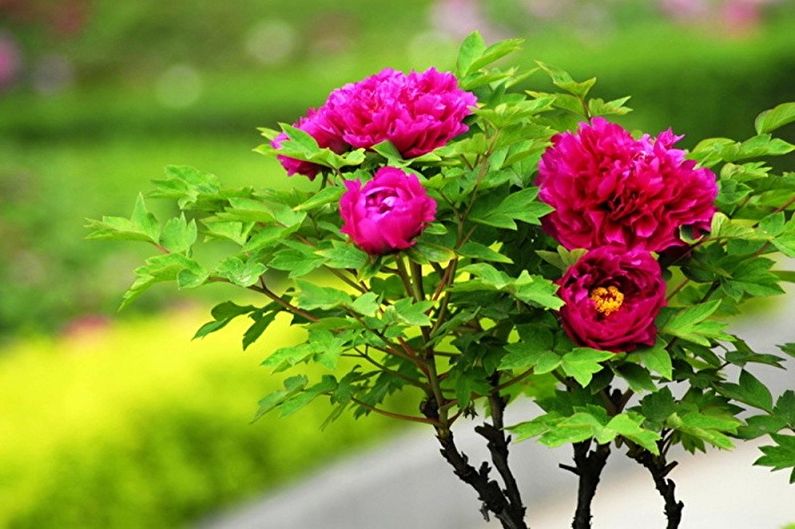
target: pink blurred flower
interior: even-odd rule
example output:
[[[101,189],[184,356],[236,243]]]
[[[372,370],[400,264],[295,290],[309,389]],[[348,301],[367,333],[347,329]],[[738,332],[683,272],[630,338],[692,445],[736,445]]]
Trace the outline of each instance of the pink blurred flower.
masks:
[[[306,115],[298,120],[293,126],[307,133],[315,139],[320,147],[330,149],[339,154],[345,152],[349,147],[342,139],[341,134],[328,119],[325,110],[321,109],[309,109]],[[316,164],[282,155],[278,155],[277,158],[290,176],[297,174],[301,174],[313,180],[323,167]],[[272,148],[279,149],[288,138],[285,133],[281,133],[271,142]]]
[[[347,190],[340,199],[340,212],[343,222],[342,232],[349,235],[354,244],[369,254],[378,255],[409,248],[415,244],[414,240],[435,217],[436,203],[426,192],[417,178],[393,167],[383,167],[376,172],[373,179],[367,182],[363,187],[358,180],[349,180],[345,182]]]
[[[613,244],[659,252],[670,247],[685,244],[679,237],[679,228],[688,227],[697,233],[707,233],[714,211],[717,192],[716,177],[709,169],[696,167],[696,162],[685,159],[685,152],[672,146],[682,138],[667,130],[654,139],[646,136],[636,141],[624,128],[600,118],[594,118],[591,124],[583,123],[577,132],[558,134],[552,138],[553,145],[542,155],[537,182],[540,188],[539,198],[554,207],[555,211],[542,219],[545,230],[567,248],[590,248]]]
[[[424,72],[413,72],[406,74],[389,68],[361,81],[343,86],[331,93],[324,107],[329,119],[342,133],[342,139],[355,148],[369,148],[388,139],[404,157],[416,157],[442,146],[452,139],[468,130],[463,121],[477,102],[474,95],[459,88],[456,77],[450,73],[443,73],[431,68]]]
[[[640,249],[628,250],[622,247],[606,246],[589,251],[570,268],[558,282],[559,286],[558,295],[566,304],[561,308],[559,313],[563,328],[570,338],[578,345],[616,352],[630,351],[643,346],[650,346],[655,343],[657,331],[654,321],[660,310],[666,304],[665,295],[666,288],[659,265],[649,252]]]
[[[19,48],[14,40],[10,37],[0,32],[0,88],[11,85],[15,81],[21,65],[21,54]]]

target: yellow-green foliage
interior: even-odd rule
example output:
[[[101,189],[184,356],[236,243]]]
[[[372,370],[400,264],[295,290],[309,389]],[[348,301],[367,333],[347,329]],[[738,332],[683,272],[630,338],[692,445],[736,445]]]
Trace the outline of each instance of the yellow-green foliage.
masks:
[[[347,416],[322,432],[317,427],[331,408],[319,401],[299,414],[282,419],[272,415],[250,425],[257,399],[282,382],[257,365],[268,351],[288,343],[293,332],[282,321],[246,352],[241,352],[239,326],[191,343],[192,333],[206,317],[194,311],[182,311],[154,319],[133,321],[58,339],[41,339],[12,346],[0,354],[0,527],[14,529],[175,528],[224,503],[285,480],[387,429],[387,421],[374,417],[351,428]]]

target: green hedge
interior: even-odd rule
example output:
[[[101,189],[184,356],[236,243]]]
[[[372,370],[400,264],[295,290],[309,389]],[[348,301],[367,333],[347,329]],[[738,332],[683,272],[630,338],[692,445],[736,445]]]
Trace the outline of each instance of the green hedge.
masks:
[[[281,323],[245,353],[239,350],[240,325],[194,343],[188,339],[206,316],[194,312],[172,313],[155,320],[137,320],[56,340],[44,339],[11,347],[0,359],[0,509],[0,527],[12,529],[73,529],[178,528],[225,504],[292,479],[392,431],[395,423],[376,417],[355,424],[346,416],[322,431],[317,428],[330,410],[326,402],[317,402],[300,414],[281,419],[274,416],[250,424],[258,399],[281,382],[257,366],[268,350],[286,343],[294,332]]]
[[[173,163],[193,165],[215,173],[231,185],[280,186],[305,182],[301,179],[287,179],[277,165],[249,151],[259,140],[254,127],[295,119],[310,105],[319,104],[330,89],[389,65],[404,68],[450,63],[453,54],[429,48],[424,58],[412,57],[405,52],[410,36],[394,46],[365,46],[334,58],[312,59],[270,70],[237,70],[206,74],[204,93],[194,106],[176,111],[161,108],[147,80],[130,86],[99,83],[51,98],[15,93],[0,100],[0,154],[0,192],[5,200],[0,216],[0,250],[6,258],[0,262],[0,335],[26,327],[50,329],[83,312],[112,311],[140,256],[125,247],[83,241],[83,217],[128,213],[135,193],[161,174],[163,165]],[[622,119],[626,125],[653,132],[669,127],[687,135],[682,145],[691,146],[699,138],[719,135],[740,138],[751,136],[754,115],[792,97],[795,84],[795,39],[791,38],[792,16],[782,16],[756,36],[734,40],[672,26],[642,23],[588,42],[553,28],[530,37],[523,56],[528,64],[536,57],[565,68],[578,77],[597,75],[596,97],[610,98],[631,95],[630,105],[638,110]],[[780,131],[785,139],[795,142],[795,124]],[[147,295],[139,308],[157,306],[159,298]],[[409,15],[395,21],[404,28]],[[531,82],[543,82],[540,75]]]

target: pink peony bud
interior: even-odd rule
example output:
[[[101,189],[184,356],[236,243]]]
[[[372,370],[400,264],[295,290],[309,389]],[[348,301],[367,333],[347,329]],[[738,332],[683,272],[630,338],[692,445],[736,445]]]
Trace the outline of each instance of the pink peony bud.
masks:
[[[666,303],[666,288],[659,265],[649,252],[639,249],[628,250],[622,247],[606,246],[591,250],[570,267],[559,281],[558,296],[566,303],[559,313],[563,328],[572,340],[579,345],[616,352],[631,351],[639,347],[655,344],[657,331],[654,321],[660,310]]]
[[[426,225],[434,220],[436,211],[436,202],[428,195],[416,176],[408,174],[399,169],[391,167],[383,167],[376,172],[374,178],[362,186],[358,180],[349,180],[345,182],[347,190],[340,199],[340,212],[343,222],[342,232],[348,234],[354,244],[369,254],[378,255],[409,248],[415,244],[414,239],[422,232]]]
[[[554,207],[555,211],[542,219],[545,230],[567,248],[590,248],[613,244],[659,251],[685,244],[679,237],[680,227],[688,227],[697,233],[707,233],[714,212],[717,193],[716,177],[710,169],[696,167],[696,162],[685,158],[685,152],[672,146],[682,138],[667,130],[654,139],[646,136],[636,141],[623,127],[595,117],[590,124],[582,124],[576,133],[561,133],[552,138],[553,145],[542,155],[537,179],[540,199]]]

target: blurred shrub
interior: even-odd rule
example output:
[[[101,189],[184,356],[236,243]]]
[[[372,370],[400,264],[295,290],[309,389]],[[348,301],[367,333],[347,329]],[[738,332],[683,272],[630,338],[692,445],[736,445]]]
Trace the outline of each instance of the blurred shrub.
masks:
[[[285,482],[395,428],[390,423],[374,418],[351,428],[351,420],[344,417],[321,432],[317,427],[331,409],[321,402],[295,417],[269,418],[250,424],[258,398],[281,384],[256,365],[265,354],[261,345],[255,345],[245,353],[227,337],[240,335],[239,328],[192,343],[188,340],[203,317],[191,312],[169,314],[157,320],[130,322],[110,328],[79,331],[67,338],[19,345],[0,358],[0,527],[14,529],[66,529],[177,528],[219,506]],[[268,351],[292,339],[283,321],[265,335]]]
[[[224,183],[260,186],[296,185],[301,179],[287,179],[279,169],[247,149],[257,143],[256,126],[295,120],[309,106],[321,103],[330,89],[388,66],[403,68],[428,66],[434,53],[429,47],[422,56],[408,53],[424,18],[421,0],[414,5],[390,4],[372,20],[361,14],[366,35],[355,34],[347,51],[278,65],[241,67],[213,71],[201,61],[195,61],[204,88],[190,107],[166,108],[158,98],[153,79],[143,82],[100,82],[50,97],[16,92],[0,100],[0,195],[5,200],[0,217],[0,305],[0,335],[25,327],[52,329],[83,312],[112,312],[122,288],[132,280],[130,272],[142,254],[118,253],[118,247],[83,242],[82,219],[107,213],[126,214],[132,208],[128,198],[170,163],[194,165],[219,175]],[[644,23],[613,30],[593,39],[559,29],[532,28],[525,60],[539,59],[566,68],[577,77],[599,76],[595,95],[608,99],[631,94],[629,105],[640,110],[621,120],[625,125],[653,132],[669,127],[686,136],[683,144],[690,147],[697,138],[719,135],[749,137],[755,114],[791,98],[795,77],[795,40],[791,37],[795,19],[785,13],[758,33],[741,39],[727,39],[672,25]],[[174,7],[148,0],[141,5],[156,5],[151,12],[131,5],[115,11],[99,1],[95,20],[117,21],[94,29],[98,51],[116,35],[120,46],[134,37],[141,47],[161,42],[195,42],[184,35],[199,32],[198,19],[158,36],[149,30],[145,39],[125,17],[142,18],[155,28]],[[310,24],[296,2],[282,12],[266,9],[251,11],[268,19],[297,20],[296,24]],[[384,13],[395,17],[382,34],[375,34]],[[145,297],[138,310],[158,306],[157,294]],[[795,125],[781,131],[786,139],[795,142]],[[229,47],[218,51],[233,55],[245,54],[242,48]],[[203,1],[197,10],[205,14],[215,6]],[[180,51],[187,60],[199,49]],[[527,82],[537,89],[540,75]]]

